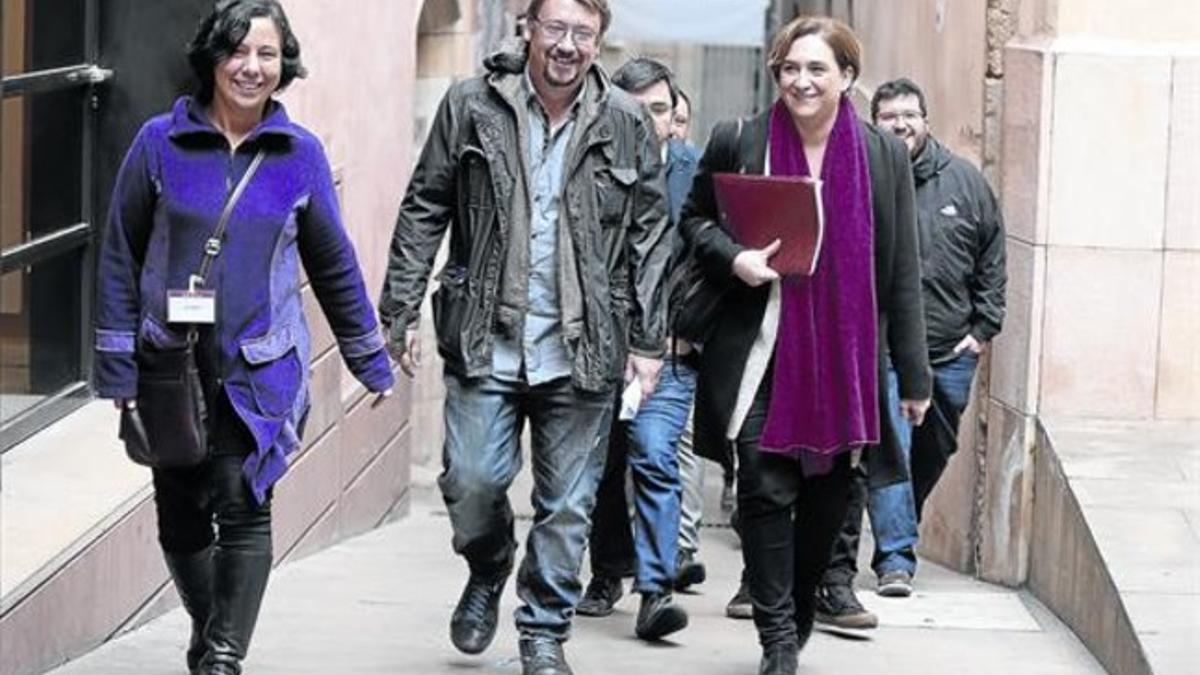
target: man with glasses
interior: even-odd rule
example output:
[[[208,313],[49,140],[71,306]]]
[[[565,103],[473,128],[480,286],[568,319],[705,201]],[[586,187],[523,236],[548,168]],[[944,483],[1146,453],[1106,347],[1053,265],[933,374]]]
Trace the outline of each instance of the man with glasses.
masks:
[[[687,626],[687,612],[672,599],[681,566],[689,570],[688,585],[702,581],[706,570],[693,557],[698,541],[682,556],[679,542],[681,531],[681,467],[685,451],[695,464],[701,461],[690,452],[690,432],[685,449],[680,447],[689,419],[697,379],[689,345],[680,342],[665,363],[657,390],[627,423],[618,424],[610,438],[608,459],[598,493],[589,542],[592,577],[577,612],[583,616],[608,616],[624,591],[622,577],[634,572],[634,591],[642,595],[634,634],[645,640],[658,640]],[[670,138],[673,114],[679,97],[670,68],[655,60],[642,57],[629,60],[612,74],[613,84],[633,96],[643,106],[654,127],[665,168],[668,202],[672,226],[676,224],[699,161],[697,150]],[[631,531],[625,484],[627,467],[634,481],[634,526]],[[669,236],[677,257],[683,252],[683,241],[674,232]]]
[[[516,541],[507,490],[521,466],[520,431],[527,420],[530,426],[534,517],[516,583],[521,604],[515,614],[525,675],[570,674],[562,649],[581,590],[578,574],[606,452],[616,392],[636,377],[645,397],[654,391],[663,353],[665,318],[661,287],[669,253],[664,179],[655,136],[636,101],[614,89],[594,61],[611,18],[607,0],[531,0],[520,43],[485,60],[486,74],[454,85],[443,100],[399,211],[380,308],[394,355],[409,375],[419,362],[416,322],[433,261],[447,227],[451,230],[450,253],[433,300],[438,349],[445,362],[445,445],[439,482],[453,527],[453,549],[465,558],[471,574],[451,619],[451,640],[463,653],[481,653],[495,636],[500,595],[514,564]]]
[[[966,408],[979,354],[990,340],[1000,332],[1005,310],[1005,239],[1001,213],[994,195],[980,171],[931,136],[924,94],[912,80],[898,79],[879,86],[871,102],[873,122],[903,139],[909,150],[915,182],[924,305],[930,362],[935,373],[932,403],[923,423],[915,428],[898,412],[899,398],[895,374],[889,373],[888,383],[893,425],[897,425],[902,448],[910,453],[912,481],[868,491],[863,475],[855,483],[845,522],[817,595],[817,621],[845,628],[871,628],[878,620],[858,603],[852,590],[864,503],[869,515],[876,544],[871,564],[878,578],[877,594],[887,597],[908,597],[913,590],[919,522],[923,506],[957,447],[957,433],[962,412]]]

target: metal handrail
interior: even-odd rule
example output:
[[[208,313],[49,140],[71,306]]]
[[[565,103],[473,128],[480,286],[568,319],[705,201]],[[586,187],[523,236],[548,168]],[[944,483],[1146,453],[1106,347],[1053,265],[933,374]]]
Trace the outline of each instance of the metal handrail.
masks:
[[[27,242],[12,247],[3,251],[0,255],[0,275],[31,265],[44,258],[68,250],[86,245],[90,239],[92,227],[89,222],[82,222]]]
[[[111,79],[115,73],[110,69],[106,69],[94,64],[82,64],[73,66],[24,73],[4,78],[2,84],[3,98],[80,86],[90,86],[103,83]]]

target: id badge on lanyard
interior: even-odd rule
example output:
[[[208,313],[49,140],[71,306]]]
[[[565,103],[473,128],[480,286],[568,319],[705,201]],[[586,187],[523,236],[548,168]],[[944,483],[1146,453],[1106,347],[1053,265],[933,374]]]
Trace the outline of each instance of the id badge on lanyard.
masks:
[[[214,324],[216,316],[216,291],[200,288],[204,280],[193,274],[189,279],[188,288],[184,290],[167,290],[167,318],[169,324]]]

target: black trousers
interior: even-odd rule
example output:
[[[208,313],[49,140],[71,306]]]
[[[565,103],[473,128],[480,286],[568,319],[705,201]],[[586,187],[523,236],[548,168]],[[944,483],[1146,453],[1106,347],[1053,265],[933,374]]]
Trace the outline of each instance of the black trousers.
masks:
[[[824,475],[805,476],[798,461],[782,455],[763,452],[759,443],[769,407],[769,373],[737,438],[739,528],[754,611],[754,620],[762,646],[793,642],[812,630],[815,590],[829,560],[833,542],[841,527],[845,515],[851,480],[850,453],[844,453],[837,459],[831,472]]]
[[[856,467],[852,468],[844,520],[843,525],[835,536],[828,566],[823,574],[821,583],[829,585],[847,585],[852,586],[857,575],[857,557],[862,530],[863,517],[867,506],[869,489],[865,465],[861,463]]]
[[[153,473],[159,540],[164,551],[171,554],[191,554],[217,542],[224,549],[252,552],[271,552],[271,521],[270,498],[263,504],[257,503],[242,472],[242,465],[255,446],[255,442],[223,394],[212,403],[209,429],[210,457],[198,466],[178,469],[155,469]]]
[[[623,423],[614,418],[613,428],[609,438],[608,455],[597,493],[595,506],[592,515],[592,526],[589,536],[589,556],[593,576],[612,578],[632,577],[635,573],[636,557],[629,506],[626,490],[629,447],[628,435],[623,427]]]

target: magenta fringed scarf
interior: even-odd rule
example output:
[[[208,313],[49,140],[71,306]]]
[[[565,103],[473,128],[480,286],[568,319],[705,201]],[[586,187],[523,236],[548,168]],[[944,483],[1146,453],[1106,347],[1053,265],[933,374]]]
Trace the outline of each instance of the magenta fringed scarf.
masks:
[[[775,349],[772,396],[760,445],[766,451],[800,458],[806,474],[828,473],[837,454],[858,446],[878,442],[880,430],[877,365],[877,315],[874,281],[874,229],[870,177],[865,140],[852,104],[844,97],[826,149],[821,179],[825,219],[825,235],[816,272],[812,277],[787,277],[781,283],[781,313]],[[783,101],[778,101],[773,109],[769,133],[771,174],[808,176],[810,174],[801,138]]]

